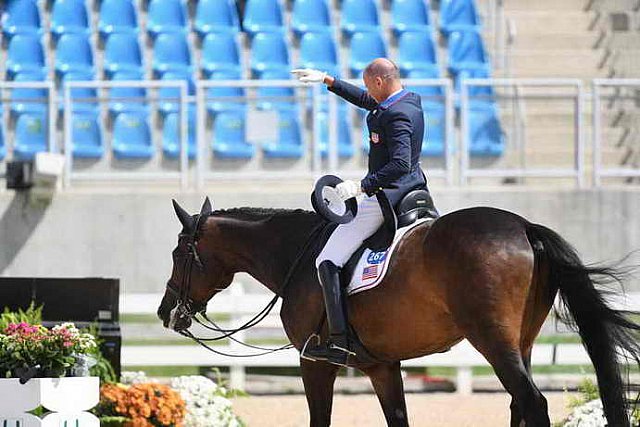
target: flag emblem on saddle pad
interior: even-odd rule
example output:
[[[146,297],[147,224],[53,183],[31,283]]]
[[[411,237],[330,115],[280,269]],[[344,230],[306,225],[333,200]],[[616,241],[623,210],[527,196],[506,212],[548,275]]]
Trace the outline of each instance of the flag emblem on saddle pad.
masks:
[[[378,144],[380,140],[379,139],[379,134],[372,132],[371,135],[371,140],[372,142]]]
[[[378,273],[377,268],[378,270],[378,265],[373,265],[363,268],[362,281],[371,279],[376,278]]]

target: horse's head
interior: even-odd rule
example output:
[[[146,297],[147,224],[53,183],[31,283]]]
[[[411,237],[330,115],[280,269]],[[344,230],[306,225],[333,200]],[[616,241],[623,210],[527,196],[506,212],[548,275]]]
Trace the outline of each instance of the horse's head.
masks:
[[[207,197],[198,215],[190,215],[173,199],[174,209],[183,227],[178,237],[177,247],[172,252],[173,264],[172,273],[167,283],[164,296],[157,312],[158,316],[163,322],[164,326],[179,332],[185,330],[191,326],[192,318],[196,314],[205,310],[207,302],[218,292],[228,287],[233,278],[233,273],[226,268],[219,250],[216,250],[216,242],[217,226],[206,223],[211,213],[211,203]]]

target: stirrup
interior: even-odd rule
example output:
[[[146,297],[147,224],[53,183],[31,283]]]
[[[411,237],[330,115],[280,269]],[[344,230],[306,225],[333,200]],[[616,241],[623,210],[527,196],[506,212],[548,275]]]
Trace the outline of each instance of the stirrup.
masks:
[[[316,343],[316,347],[317,346],[321,344],[321,339],[320,335],[316,333],[312,333],[307,339],[300,353],[300,358],[315,362],[319,360],[306,355],[306,350],[308,346],[312,339],[315,339]]]

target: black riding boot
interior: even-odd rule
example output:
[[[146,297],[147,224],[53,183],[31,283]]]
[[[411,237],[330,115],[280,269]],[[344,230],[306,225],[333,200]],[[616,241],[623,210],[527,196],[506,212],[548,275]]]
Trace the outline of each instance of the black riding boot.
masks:
[[[323,293],[330,336],[327,343],[322,343],[317,346],[306,348],[302,355],[317,360],[325,360],[334,364],[346,366],[348,357],[351,353],[348,346],[346,318],[343,310],[341,289],[339,275],[339,268],[329,260],[322,262],[318,267],[318,273]]]

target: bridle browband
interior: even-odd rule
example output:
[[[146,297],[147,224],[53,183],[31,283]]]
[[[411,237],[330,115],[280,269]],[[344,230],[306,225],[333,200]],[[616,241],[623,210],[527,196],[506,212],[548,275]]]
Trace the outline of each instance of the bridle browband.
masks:
[[[179,233],[179,239],[185,239],[188,250],[185,256],[185,263],[182,278],[182,282],[178,287],[170,278],[167,284],[167,289],[177,297],[177,303],[175,309],[177,318],[187,318],[192,319],[206,329],[221,333],[223,335],[213,338],[198,337],[188,330],[177,331],[182,335],[192,339],[205,348],[214,353],[225,356],[234,357],[250,357],[263,355],[282,350],[293,348],[293,344],[287,344],[277,348],[266,348],[245,343],[232,337],[237,333],[248,329],[256,325],[268,316],[287,286],[318,231],[322,230],[324,223],[322,222],[315,227],[308,236],[302,249],[287,272],[283,285],[269,303],[255,316],[240,327],[233,329],[223,329],[206,315],[206,302],[195,301],[190,297],[191,285],[191,276],[193,264],[202,272],[205,267],[196,249],[196,242],[201,220],[208,218],[201,213],[196,216],[192,233]],[[213,348],[205,342],[212,341],[218,341],[227,338],[242,345],[254,349],[263,351],[259,353],[249,354],[229,354]],[[216,288],[218,292],[226,288]],[[204,321],[197,317],[198,313]]]

